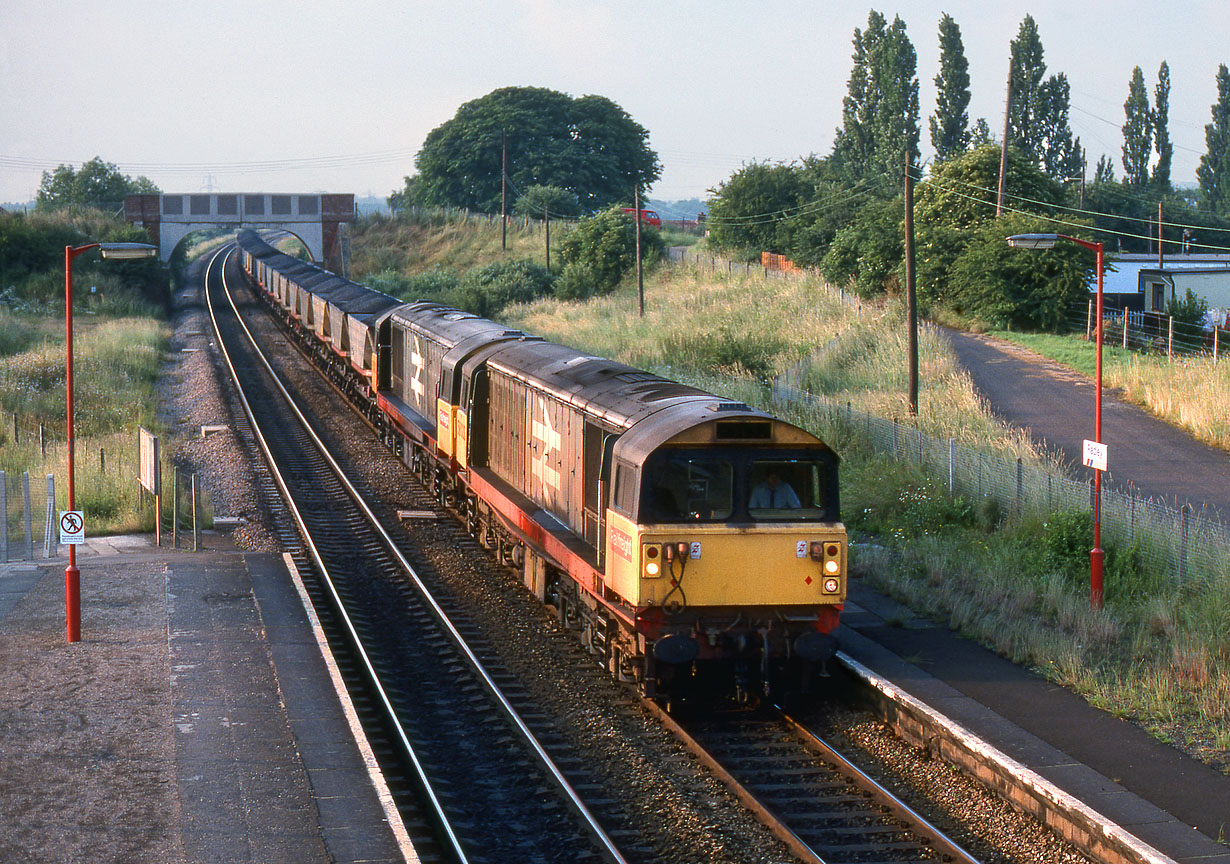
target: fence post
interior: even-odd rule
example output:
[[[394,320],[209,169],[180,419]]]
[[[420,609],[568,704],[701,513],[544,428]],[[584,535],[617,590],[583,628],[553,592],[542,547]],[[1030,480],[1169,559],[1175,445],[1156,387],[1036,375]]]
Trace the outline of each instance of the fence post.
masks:
[[[180,486],[180,478],[178,469],[176,466],[173,470],[174,481],[173,485],[172,518],[172,549],[178,549],[179,535],[179,522],[180,504],[179,500]]]
[[[9,560],[8,545],[7,480],[5,471],[0,470],[0,563],[7,564]]]
[[[48,474],[46,478],[47,489],[44,546],[44,558],[51,558],[58,554],[58,538],[56,528],[58,524],[55,501],[54,475]]]
[[[1093,301],[1091,298],[1088,302],[1087,320],[1086,341],[1089,341],[1091,337],[1093,326]]]
[[[1182,508],[1180,547],[1179,554],[1179,579],[1180,585],[1186,584],[1188,549],[1190,534],[1190,519],[1192,511],[1191,503],[1185,503]]]
[[[898,444],[899,425],[895,416],[892,420],[892,428],[893,432],[892,439],[892,453],[894,459],[899,459]]]
[[[1016,460],[1015,472],[1016,494],[1016,510],[1019,516],[1023,509],[1023,473],[1022,460],[1019,456]]]
[[[191,500],[193,532],[193,552],[199,551],[200,537],[199,519],[198,514],[199,506],[197,473],[191,474]]]
[[[1219,338],[1220,328],[1215,327],[1213,335],[1213,358],[1216,362],[1218,358]]]
[[[1167,353],[1168,359],[1173,359],[1174,328],[1174,317],[1169,315],[1168,324],[1168,336]]]
[[[948,489],[951,494],[955,493],[955,438],[951,437],[948,440]]]
[[[46,431],[44,422],[40,421],[39,426],[39,437],[41,454],[45,459],[46,455]]]
[[[33,560],[33,545],[31,511],[31,502],[29,480],[28,472],[22,472],[23,498],[25,538],[24,547],[24,555],[27,560]]]

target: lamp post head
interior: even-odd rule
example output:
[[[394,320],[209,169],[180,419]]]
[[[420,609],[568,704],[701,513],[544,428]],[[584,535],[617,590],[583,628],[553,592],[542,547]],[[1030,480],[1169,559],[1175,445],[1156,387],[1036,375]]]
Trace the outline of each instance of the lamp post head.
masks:
[[[1060,238],[1059,234],[1026,234],[1014,235],[1007,238],[1008,245],[1014,248],[1037,249],[1047,249],[1054,248]]]
[[[159,253],[158,247],[148,244],[132,242],[116,242],[112,243],[100,243],[99,247],[102,258],[106,259],[123,260],[148,259],[157,257]]]

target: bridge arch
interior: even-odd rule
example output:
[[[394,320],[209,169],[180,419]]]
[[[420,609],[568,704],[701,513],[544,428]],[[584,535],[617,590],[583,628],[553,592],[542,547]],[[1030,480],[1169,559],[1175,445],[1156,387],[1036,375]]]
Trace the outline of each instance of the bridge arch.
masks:
[[[342,225],[354,219],[354,194],[189,193],[132,194],[125,198],[126,221],[144,227],[159,248],[161,261],[167,262],[177,244],[191,232],[203,229],[280,228],[295,234],[302,240],[315,260],[334,272],[342,273],[344,266]]]

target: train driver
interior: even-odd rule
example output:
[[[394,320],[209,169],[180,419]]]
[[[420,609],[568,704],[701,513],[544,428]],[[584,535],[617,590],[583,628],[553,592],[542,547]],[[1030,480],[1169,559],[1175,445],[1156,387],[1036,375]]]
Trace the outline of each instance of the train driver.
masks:
[[[779,473],[775,470],[770,470],[765,480],[754,487],[748,505],[749,509],[765,508],[770,509],[797,509],[801,507],[800,500],[790,484],[781,480]]]

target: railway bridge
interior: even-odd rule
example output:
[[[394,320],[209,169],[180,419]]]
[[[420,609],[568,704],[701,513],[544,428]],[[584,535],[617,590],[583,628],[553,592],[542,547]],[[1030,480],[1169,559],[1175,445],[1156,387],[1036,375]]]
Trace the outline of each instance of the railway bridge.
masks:
[[[146,228],[154,245],[158,245],[161,261],[167,262],[176,246],[191,232],[204,229],[236,230],[242,227],[285,230],[297,236],[305,245],[316,262],[337,273],[343,270],[342,225],[355,219],[354,194],[186,193],[129,194],[125,201],[126,221]]]

